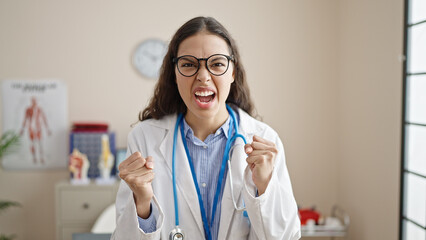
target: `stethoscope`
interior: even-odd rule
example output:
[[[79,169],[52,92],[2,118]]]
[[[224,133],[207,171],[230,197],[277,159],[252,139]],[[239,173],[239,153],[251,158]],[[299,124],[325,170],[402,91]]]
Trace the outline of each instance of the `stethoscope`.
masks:
[[[175,228],[170,232],[169,239],[172,240],[182,240],[186,237],[183,231],[179,226],[179,217],[178,202],[176,186],[175,161],[176,145],[179,126],[182,140],[191,170],[193,181],[195,185],[198,197],[204,228],[206,232],[208,240],[212,240],[212,237],[209,224],[208,225],[207,217],[196,177],[194,168],[184,135],[183,114],[178,114],[174,132],[172,159],[172,173],[173,189],[175,213]],[[245,206],[237,207],[234,197],[234,194],[232,185],[232,174],[229,154],[235,146],[231,146],[234,141],[238,138],[241,138],[245,144],[248,144],[244,136],[238,133],[238,123],[234,112],[230,106],[226,105],[226,107],[231,117],[233,123],[233,127],[230,126],[228,130],[228,139],[226,144],[221,167],[219,174],[217,186],[213,203],[212,216],[211,222],[213,223],[216,210],[221,187],[224,176],[226,161],[228,164],[228,169],[230,177],[230,186],[234,208],[238,211],[245,211]],[[232,130],[235,129],[235,133],[231,138]]]

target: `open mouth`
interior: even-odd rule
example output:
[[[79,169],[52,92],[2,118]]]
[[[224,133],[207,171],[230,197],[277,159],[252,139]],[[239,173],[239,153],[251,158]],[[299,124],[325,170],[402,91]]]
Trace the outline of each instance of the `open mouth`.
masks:
[[[205,91],[196,91],[195,94],[195,98],[201,103],[208,103],[212,101],[215,97],[215,93],[213,91],[207,90]]]

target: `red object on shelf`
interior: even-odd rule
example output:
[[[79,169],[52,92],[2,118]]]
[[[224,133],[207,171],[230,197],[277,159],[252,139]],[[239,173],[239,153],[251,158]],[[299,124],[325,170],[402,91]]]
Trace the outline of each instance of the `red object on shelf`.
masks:
[[[320,214],[313,209],[299,209],[299,216],[301,221],[301,225],[306,225],[306,223],[309,219],[313,219],[317,225],[320,217]]]
[[[99,122],[76,122],[72,124],[72,132],[107,132],[108,130],[108,125],[107,123]]]

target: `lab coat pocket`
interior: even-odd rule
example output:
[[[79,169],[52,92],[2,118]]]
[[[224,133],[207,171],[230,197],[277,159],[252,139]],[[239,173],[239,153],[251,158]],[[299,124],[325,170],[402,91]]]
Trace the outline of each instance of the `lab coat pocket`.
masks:
[[[250,221],[245,211],[236,211],[234,216],[234,220],[232,224],[232,228],[233,230],[229,238],[230,239],[247,239],[249,234],[250,228]]]

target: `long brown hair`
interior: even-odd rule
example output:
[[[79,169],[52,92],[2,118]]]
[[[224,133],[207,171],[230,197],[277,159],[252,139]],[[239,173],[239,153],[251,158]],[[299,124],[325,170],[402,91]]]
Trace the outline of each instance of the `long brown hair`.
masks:
[[[178,48],[181,42],[187,38],[196,34],[202,31],[206,31],[222,38],[226,41],[230,50],[230,54],[234,56],[235,76],[234,81],[231,85],[230,92],[226,102],[230,104],[235,105],[247,112],[248,114],[253,115],[254,107],[250,97],[249,89],[246,80],[245,71],[241,63],[239,52],[234,40],[226,29],[215,19],[211,17],[197,17],[190,20],[180,27],[175,34],[170,42],[168,50],[164,58],[160,72],[160,76],[155,88],[154,94],[146,108],[139,113],[139,121],[152,118],[159,119],[167,115],[177,113],[185,113],[187,109],[179,93],[176,82],[175,67],[172,59],[177,56]]]

